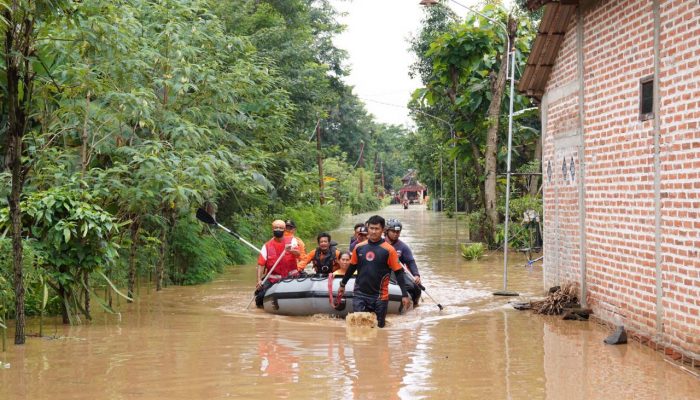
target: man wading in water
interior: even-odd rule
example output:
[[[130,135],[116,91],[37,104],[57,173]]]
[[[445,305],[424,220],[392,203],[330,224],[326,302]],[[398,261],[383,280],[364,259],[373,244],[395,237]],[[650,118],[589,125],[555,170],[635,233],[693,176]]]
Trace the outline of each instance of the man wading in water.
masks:
[[[385,220],[381,216],[375,215],[368,220],[368,240],[357,245],[352,252],[349,268],[341,282],[338,294],[342,297],[345,291],[345,286],[356,270],[358,271],[353,292],[353,312],[374,312],[377,317],[378,327],[384,328],[389,299],[389,285],[391,270],[395,273],[402,295],[402,303],[405,310],[410,306],[411,302],[406,290],[403,270],[399,262],[397,253],[393,247],[384,241],[382,235],[385,225]]]

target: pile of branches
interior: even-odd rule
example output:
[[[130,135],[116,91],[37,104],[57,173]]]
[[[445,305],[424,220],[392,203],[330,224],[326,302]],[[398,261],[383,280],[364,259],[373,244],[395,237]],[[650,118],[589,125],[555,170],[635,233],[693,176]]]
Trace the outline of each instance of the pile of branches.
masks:
[[[533,311],[538,314],[553,315],[560,315],[565,308],[579,307],[578,288],[576,284],[572,283],[566,283],[560,287],[555,291],[550,291],[550,294],[543,300],[531,302],[531,306]]]

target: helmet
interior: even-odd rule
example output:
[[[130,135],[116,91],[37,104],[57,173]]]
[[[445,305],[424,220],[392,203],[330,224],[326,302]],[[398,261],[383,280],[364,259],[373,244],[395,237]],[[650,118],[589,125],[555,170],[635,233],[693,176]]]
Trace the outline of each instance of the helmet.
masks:
[[[386,230],[392,230],[398,232],[402,231],[402,224],[396,219],[389,219],[387,222],[386,226]]]

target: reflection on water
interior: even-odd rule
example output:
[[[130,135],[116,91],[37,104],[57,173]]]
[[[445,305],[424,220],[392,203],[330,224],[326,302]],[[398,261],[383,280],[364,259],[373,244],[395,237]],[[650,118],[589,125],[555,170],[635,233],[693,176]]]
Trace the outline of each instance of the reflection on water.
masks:
[[[106,314],[89,326],[67,327],[52,324],[45,330],[58,339],[30,338],[24,347],[11,346],[0,357],[10,368],[0,370],[0,399],[162,399],[277,398],[380,399],[393,398],[524,399],[537,398],[564,399],[626,398],[645,399],[692,399],[700,397],[700,381],[664,361],[659,355],[634,343],[624,346],[604,346],[605,330],[591,323],[568,321],[516,311],[506,305],[508,299],[492,297],[491,292],[502,284],[502,254],[494,253],[476,264],[460,258],[458,244],[464,232],[453,220],[413,207],[406,210],[393,206],[382,213],[387,218],[399,218],[404,224],[403,238],[413,247],[428,292],[447,308],[442,312],[426,297],[421,306],[403,316],[389,316],[387,329],[346,328],[344,321],[323,316],[283,317],[244,309],[250,298],[255,274],[253,266],[233,267],[215,282],[197,287],[169,288],[160,293],[144,294],[137,304],[123,306],[122,320]],[[528,296],[541,294],[541,269],[524,269],[525,260],[514,255],[509,272],[509,288]],[[353,223],[368,218],[364,215],[351,218],[333,237],[350,237]]]

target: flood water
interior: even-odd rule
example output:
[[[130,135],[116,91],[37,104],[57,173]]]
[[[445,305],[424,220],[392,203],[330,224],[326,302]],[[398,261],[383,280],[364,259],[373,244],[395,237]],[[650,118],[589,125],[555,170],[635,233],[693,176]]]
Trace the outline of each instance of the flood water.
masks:
[[[233,266],[213,283],[192,287],[169,287],[159,293],[142,291],[139,303],[121,306],[122,316],[100,315],[91,325],[66,327],[51,322],[44,327],[47,338],[29,337],[26,346],[8,345],[0,360],[10,368],[0,368],[0,399],[196,399],[251,398],[392,399],[396,398],[513,399],[700,399],[700,379],[663,359],[661,355],[634,342],[621,346],[607,346],[602,342],[609,332],[592,322],[561,321],[560,317],[544,317],[513,309],[506,303],[514,298],[493,297],[492,291],[503,288],[503,253],[494,253],[475,263],[460,258],[458,242],[465,235],[453,220],[414,205],[407,210],[393,206],[380,212],[386,218],[399,218],[405,227],[401,237],[413,248],[427,291],[446,308],[442,312],[427,298],[418,308],[400,316],[389,316],[386,329],[347,328],[344,321],[320,317],[283,317],[245,308],[251,296],[255,274],[253,266]],[[524,257],[512,255],[507,287],[526,297],[542,295],[541,263],[526,269]],[[334,235],[338,243],[347,244],[354,223],[364,221],[368,215],[351,217]],[[37,332],[35,320],[28,331]]]

